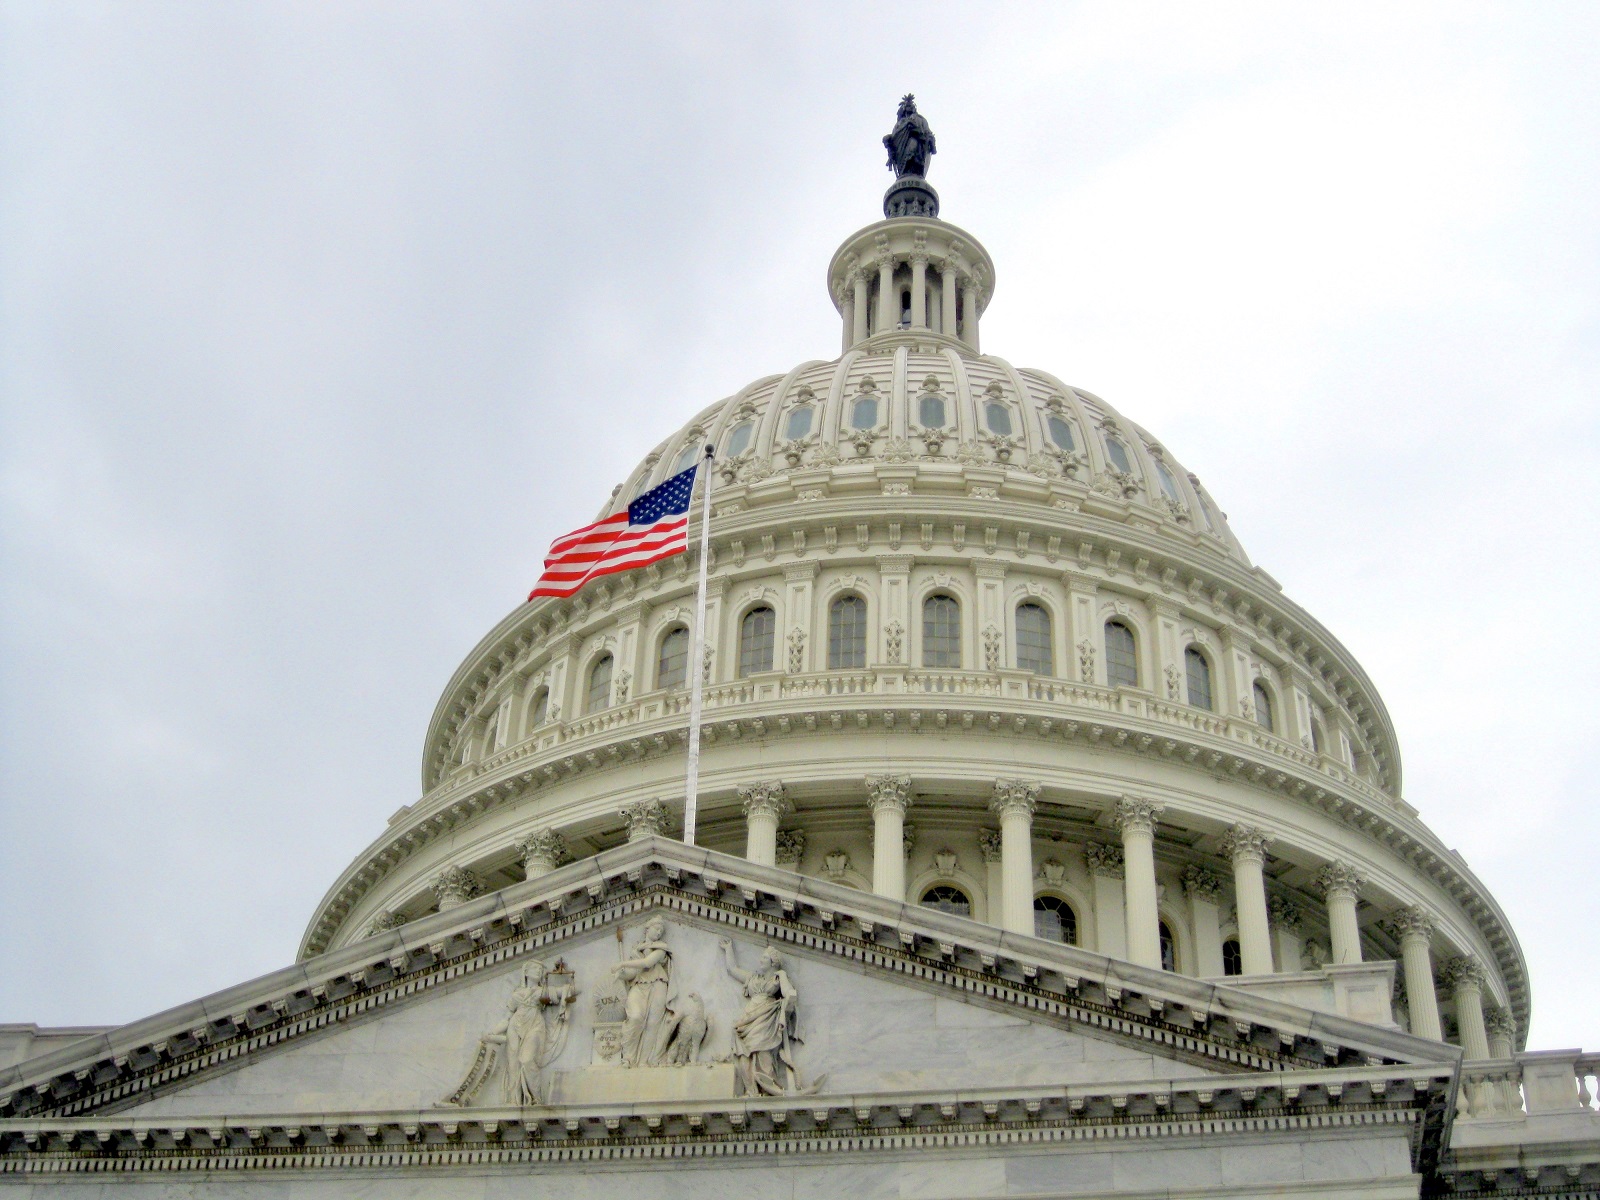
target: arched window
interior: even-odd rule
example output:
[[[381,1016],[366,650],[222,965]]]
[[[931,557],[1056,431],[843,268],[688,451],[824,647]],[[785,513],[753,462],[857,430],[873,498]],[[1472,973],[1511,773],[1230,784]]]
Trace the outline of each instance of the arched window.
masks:
[[[1139,678],[1136,645],[1133,633],[1123,622],[1114,620],[1106,623],[1104,630],[1107,680],[1110,687],[1138,686]]]
[[[997,401],[989,401],[984,407],[986,423],[990,431],[998,436],[1010,436],[1012,432],[1012,424],[1009,410],[1006,405]]]
[[[686,627],[678,626],[669,632],[662,640],[658,660],[656,686],[661,689],[674,689],[683,687],[686,681],[690,634]]]
[[[1108,436],[1105,439],[1105,446],[1109,460],[1115,469],[1125,474],[1132,474],[1132,467],[1126,449],[1118,439]]]
[[[1075,452],[1075,443],[1070,425],[1065,419],[1057,415],[1050,415],[1047,419],[1047,428],[1051,439],[1060,450],[1070,453]]]
[[[541,688],[535,698],[528,722],[528,727],[530,731],[544,724],[548,718],[549,700],[549,688]]]
[[[1078,937],[1078,924],[1076,915],[1070,904],[1056,896],[1044,895],[1035,898],[1033,905],[1036,937],[1050,941],[1076,945]]]
[[[1261,681],[1257,680],[1252,687],[1252,697],[1256,720],[1258,724],[1269,732],[1275,732],[1275,727],[1271,696]]]
[[[695,465],[701,452],[701,446],[697,443],[691,443],[681,451],[672,468],[671,474],[675,475],[683,473]]]
[[[852,406],[851,417],[851,426],[856,429],[872,429],[878,424],[879,403],[876,396],[868,394],[858,397]]]
[[[860,669],[866,666],[866,603],[860,596],[847,595],[834,599],[829,609],[828,650],[828,669]]]
[[[785,435],[788,440],[795,440],[803,438],[810,432],[812,422],[813,410],[810,404],[803,404],[792,409],[788,415],[785,426]]]
[[[1314,752],[1321,754],[1325,752],[1326,740],[1321,722],[1314,716],[1311,721],[1311,734]]]
[[[1157,458],[1155,466],[1160,486],[1164,494],[1175,504],[1183,502],[1177,487],[1175,480],[1163,462]]]
[[[971,917],[971,903],[969,897],[959,888],[948,885],[938,885],[925,891],[920,901],[920,905],[964,917]]]
[[[943,428],[947,422],[945,398],[939,393],[923,393],[919,401],[919,420],[921,425],[927,428]]]
[[[600,657],[590,669],[586,695],[585,712],[597,712],[609,707],[611,702],[611,686],[613,670],[613,660],[611,655],[607,654]]]
[[[769,606],[762,605],[747,612],[741,622],[739,646],[738,674],[741,678],[756,673],[773,670],[775,631],[775,611]]]
[[[903,289],[900,296],[901,304],[899,324],[900,328],[909,328],[911,324],[912,306],[912,297],[909,289]]]
[[[485,721],[482,737],[482,753],[486,757],[494,752],[498,747],[498,722],[497,715],[492,715]]]
[[[1040,605],[1029,602],[1018,606],[1016,610],[1016,656],[1018,669],[1030,671],[1045,675],[1053,675],[1053,663],[1052,642],[1049,613]]]
[[[736,457],[749,448],[753,434],[753,424],[747,421],[736,426],[730,435],[725,453],[727,457]]]
[[[1160,921],[1158,927],[1159,944],[1162,970],[1176,974],[1176,943],[1172,930],[1165,921]]]
[[[1187,703],[1194,707],[1209,710],[1214,708],[1211,671],[1208,661],[1202,652],[1190,645],[1185,651],[1185,662],[1187,689]]]
[[[1240,942],[1235,938],[1229,938],[1222,943],[1222,957],[1224,974],[1228,976],[1237,976],[1243,974],[1242,953]]]
[[[923,606],[922,662],[924,667],[945,668],[959,668],[961,664],[960,625],[960,611],[958,601],[947,595],[933,595],[926,599]]]

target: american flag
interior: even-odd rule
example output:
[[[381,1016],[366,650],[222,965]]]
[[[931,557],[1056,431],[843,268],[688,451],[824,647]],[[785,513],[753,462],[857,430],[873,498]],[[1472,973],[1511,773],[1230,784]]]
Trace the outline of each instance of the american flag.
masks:
[[[544,572],[528,597],[530,601],[539,596],[570,597],[593,578],[644,566],[687,551],[687,514],[698,465],[671,478],[635,499],[628,508],[553,541],[544,563]]]

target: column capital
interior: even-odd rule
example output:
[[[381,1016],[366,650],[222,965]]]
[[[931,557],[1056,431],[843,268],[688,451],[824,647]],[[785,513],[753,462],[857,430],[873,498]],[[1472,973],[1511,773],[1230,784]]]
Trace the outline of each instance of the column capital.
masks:
[[[1445,988],[1455,992],[1466,990],[1481,992],[1488,976],[1484,967],[1476,958],[1466,955],[1459,955],[1446,960],[1439,969],[1440,981]]]
[[[1125,838],[1130,833],[1153,834],[1160,814],[1164,811],[1164,805],[1148,799],[1124,795],[1117,801],[1112,811],[1113,819]]]
[[[1090,843],[1085,846],[1084,854],[1086,865],[1092,875],[1109,878],[1120,879],[1124,877],[1124,854],[1121,847],[1098,843]]]
[[[1002,779],[994,781],[993,796],[989,804],[989,810],[1001,817],[1019,814],[1031,817],[1036,807],[1041,785],[1035,781]]]
[[[1435,924],[1430,914],[1421,907],[1413,906],[1398,910],[1392,914],[1387,923],[1397,937],[1403,940],[1409,937],[1431,938],[1435,929]]]
[[[1256,827],[1240,823],[1234,825],[1224,837],[1222,843],[1222,851],[1236,865],[1246,862],[1253,862],[1257,865],[1264,864],[1267,852],[1268,839],[1264,831]]]
[[[665,836],[669,828],[671,817],[663,802],[658,797],[635,802],[620,809],[619,813],[628,823],[628,841],[638,840],[650,836]]]
[[[1192,900],[1197,900],[1216,905],[1220,900],[1223,888],[1223,882],[1217,875],[1195,864],[1191,864],[1183,871],[1182,880],[1185,890]]]
[[[786,797],[783,784],[779,781],[764,781],[737,787],[737,794],[746,819],[759,815],[771,816],[775,820],[794,810],[794,805]]]
[[[367,938],[375,936],[380,933],[400,927],[406,923],[407,919],[404,915],[388,910],[381,910],[374,914],[365,927],[362,936]]]
[[[1333,861],[1324,865],[1317,873],[1313,881],[1315,887],[1330,899],[1337,894],[1343,894],[1352,899],[1358,899],[1360,892],[1366,881],[1353,865],[1342,861]]]
[[[996,864],[1002,861],[1002,835],[1000,830],[986,828],[979,831],[979,844],[983,860],[987,864]]]
[[[1283,929],[1292,930],[1298,929],[1302,916],[1300,908],[1291,902],[1278,896],[1272,896],[1268,903],[1268,914],[1273,924]]]
[[[806,844],[806,836],[803,830],[796,829],[792,830],[780,830],[776,836],[776,850],[775,857],[777,865],[798,869],[798,864],[803,856]]]
[[[457,865],[444,867],[434,878],[430,886],[441,909],[456,906],[478,895],[482,889],[478,880],[469,870]]]
[[[549,871],[569,861],[571,856],[564,838],[557,830],[547,828],[533,832],[516,843],[519,858],[525,869],[531,859]]]
[[[1487,1033],[1492,1036],[1503,1037],[1515,1044],[1517,1029],[1515,1018],[1509,1010],[1498,1006],[1486,1008],[1485,1015],[1485,1025]]]
[[[903,814],[912,802],[910,777],[905,775],[879,775],[865,777],[868,794],[868,805],[875,812],[887,809],[895,810]]]

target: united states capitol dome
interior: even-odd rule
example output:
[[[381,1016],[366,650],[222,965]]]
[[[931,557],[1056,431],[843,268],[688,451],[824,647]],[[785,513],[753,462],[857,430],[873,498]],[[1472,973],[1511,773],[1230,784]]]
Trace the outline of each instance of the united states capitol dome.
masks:
[[[689,663],[698,554],[595,580],[570,599],[541,598],[515,608],[474,648],[446,686],[427,731],[421,797],[400,811],[323,898],[303,939],[302,955],[318,954],[647,835],[681,835],[690,671],[701,670],[706,689],[699,845],[1124,960],[1328,1008],[1367,1004],[1360,1017],[1437,1038],[1453,1028],[1521,1044],[1530,1011],[1526,971],[1514,934],[1491,894],[1404,801],[1397,739],[1381,699],[1353,655],[1248,558],[1207,488],[1159,439],[1086,389],[987,352],[983,316],[996,287],[996,267],[976,237],[943,219],[925,173],[932,137],[905,151],[878,220],[844,240],[827,264],[826,290],[841,319],[840,352],[761,379],[709,405],[660,443],[608,496],[605,514],[714,451],[705,657]],[[534,543],[564,531],[529,530]]]

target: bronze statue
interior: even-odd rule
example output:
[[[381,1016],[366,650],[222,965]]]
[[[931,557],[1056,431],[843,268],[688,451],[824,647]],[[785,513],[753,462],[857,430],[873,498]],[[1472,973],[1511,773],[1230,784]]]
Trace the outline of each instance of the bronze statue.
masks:
[[[899,104],[897,122],[890,134],[882,139],[888,154],[888,167],[894,171],[897,179],[906,176],[926,177],[929,159],[936,151],[935,138],[925,118],[917,112],[913,94],[907,93]]]

